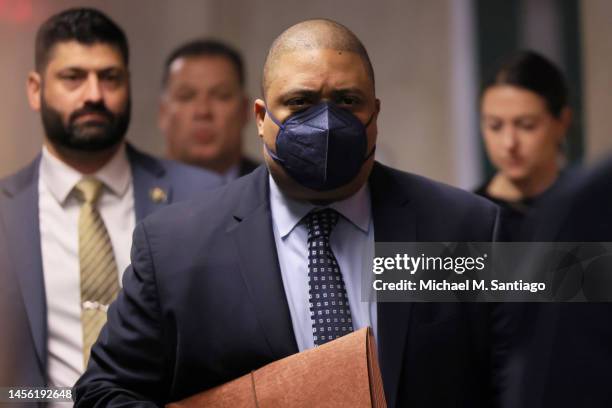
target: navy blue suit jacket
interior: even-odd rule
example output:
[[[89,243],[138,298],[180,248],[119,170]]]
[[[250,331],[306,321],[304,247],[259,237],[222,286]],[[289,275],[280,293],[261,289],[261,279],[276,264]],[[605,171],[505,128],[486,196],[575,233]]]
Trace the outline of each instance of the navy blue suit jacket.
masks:
[[[278,263],[271,222],[268,173],[264,165],[257,170],[216,191],[204,200],[184,202],[167,208],[146,219],[135,230],[132,252],[132,264],[124,275],[123,290],[109,310],[108,321],[93,349],[88,369],[76,385],[77,407],[155,406],[180,399],[225,382],[298,351]],[[379,303],[378,308],[379,359],[389,406],[487,406],[489,362],[485,308],[480,305],[419,303]],[[369,180],[376,241],[491,241],[497,227],[498,209],[488,201],[466,192],[376,164]]]
[[[612,304],[610,300],[610,287],[601,280],[602,298],[594,297],[587,303],[526,304],[520,318],[521,326],[516,332],[521,341],[513,352],[518,357],[513,360],[522,363],[516,365],[520,371],[514,376],[523,379],[517,387],[518,392],[511,390],[513,406],[538,407],[612,407],[612,393],[610,383],[612,364]],[[608,158],[593,168],[573,175],[563,186],[545,200],[530,219],[534,233],[526,236],[525,240],[548,242],[612,242],[612,158]],[[590,278],[585,274],[581,279],[584,285]]]
[[[257,162],[248,157],[244,156],[243,156],[240,162],[239,169],[239,177],[243,176],[250,173],[258,167],[259,165]]]
[[[0,221],[5,227],[5,233],[0,229],[0,247],[0,252],[5,250],[9,257],[2,262],[7,264],[1,272],[6,283],[0,290],[0,297],[4,297],[7,310],[0,310],[0,317],[5,318],[11,315],[12,335],[19,346],[10,352],[19,354],[11,375],[11,384],[16,385],[43,386],[47,384],[47,325],[46,300],[43,275],[38,212],[38,189],[40,154],[32,163],[17,173],[0,181]],[[171,161],[154,158],[127,145],[127,153],[133,177],[135,212],[137,222],[146,216],[170,203],[198,196],[213,188],[221,185],[221,180],[213,173]],[[166,201],[157,202],[152,199],[150,191],[157,187],[166,193]]]

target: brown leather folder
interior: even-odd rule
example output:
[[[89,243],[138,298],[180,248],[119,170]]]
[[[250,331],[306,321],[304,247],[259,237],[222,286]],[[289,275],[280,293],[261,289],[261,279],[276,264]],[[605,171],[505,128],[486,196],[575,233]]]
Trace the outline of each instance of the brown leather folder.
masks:
[[[325,407],[386,408],[383,386],[377,358],[375,342],[370,328],[365,328],[316,348],[305,351],[274,362],[239,378],[175,403],[167,404],[166,408],[188,408],[203,407],[226,408],[258,408],[277,407],[300,408]]]

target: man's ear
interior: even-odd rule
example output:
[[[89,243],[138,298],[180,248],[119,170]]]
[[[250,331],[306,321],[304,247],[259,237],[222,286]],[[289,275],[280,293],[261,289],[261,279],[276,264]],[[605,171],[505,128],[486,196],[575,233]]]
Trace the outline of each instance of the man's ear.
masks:
[[[31,108],[35,111],[40,111],[41,103],[42,83],[42,79],[40,74],[35,71],[31,71],[28,75],[26,83],[26,88],[29,104]]]
[[[264,121],[266,114],[266,106],[264,101],[260,99],[256,99],[254,103],[254,113],[259,137],[263,138],[264,132]]]
[[[377,118],[380,112],[381,108],[381,103],[380,99],[376,98],[375,103],[375,107],[376,111],[375,112],[376,118]]]

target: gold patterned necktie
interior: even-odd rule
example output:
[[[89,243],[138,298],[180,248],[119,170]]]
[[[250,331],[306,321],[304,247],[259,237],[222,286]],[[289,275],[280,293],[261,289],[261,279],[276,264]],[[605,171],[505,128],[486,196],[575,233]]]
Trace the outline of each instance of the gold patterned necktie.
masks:
[[[82,203],[79,219],[79,254],[80,276],[81,306],[81,317],[83,336],[83,349],[84,367],[87,366],[91,348],[96,341],[102,327],[106,321],[106,311],[109,305],[115,298],[119,290],[118,272],[109,235],[100,214],[96,208],[96,203],[102,191],[102,182],[92,178],[84,178],[75,185],[76,192]]]

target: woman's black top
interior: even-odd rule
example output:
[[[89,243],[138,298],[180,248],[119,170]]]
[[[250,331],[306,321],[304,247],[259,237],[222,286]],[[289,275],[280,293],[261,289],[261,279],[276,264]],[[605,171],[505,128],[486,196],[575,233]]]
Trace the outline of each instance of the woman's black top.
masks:
[[[498,205],[501,209],[498,241],[507,242],[513,242],[528,241],[529,239],[525,222],[529,213],[543,198],[549,195],[551,191],[557,187],[560,177],[544,192],[537,196],[524,199],[517,201],[506,201],[489,195],[487,190],[491,180],[489,180],[474,191],[476,194],[488,199]]]

